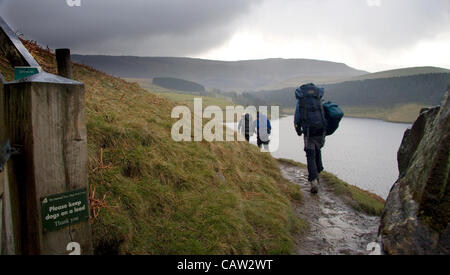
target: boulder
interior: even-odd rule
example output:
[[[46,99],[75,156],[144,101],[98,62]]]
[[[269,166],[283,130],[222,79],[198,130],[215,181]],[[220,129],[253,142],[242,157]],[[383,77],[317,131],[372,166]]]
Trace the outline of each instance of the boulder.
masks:
[[[450,217],[450,192],[449,175],[450,161],[449,157],[450,143],[450,98],[448,90],[440,106],[422,110],[418,118],[410,129],[406,131],[400,148],[398,152],[398,165],[400,176],[393,186],[387,199],[381,220],[380,231],[384,253],[389,254],[450,254],[450,229],[448,224]]]

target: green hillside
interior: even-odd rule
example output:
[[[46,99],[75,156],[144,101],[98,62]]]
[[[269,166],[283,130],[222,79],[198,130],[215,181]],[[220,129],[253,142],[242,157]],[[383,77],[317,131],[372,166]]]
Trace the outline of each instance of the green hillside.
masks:
[[[74,79],[84,83],[86,88],[86,107],[88,135],[89,181],[91,188],[91,204],[95,253],[101,254],[284,254],[293,252],[295,233],[305,225],[294,214],[294,204],[302,199],[297,186],[288,182],[281,176],[278,164],[269,154],[261,153],[256,147],[244,142],[174,142],[169,134],[174,120],[170,120],[170,113],[176,103],[142,89],[137,84],[127,82],[82,65],[73,64]],[[54,55],[27,41],[26,46],[45,71],[56,73]],[[1,72],[11,81],[11,68],[6,65],[0,66]]]
[[[449,69],[434,67],[426,66],[428,67],[413,67],[391,70],[384,71],[368,74],[366,74],[346,79],[345,81],[352,81],[372,79],[399,77],[418,75],[425,74],[431,74],[450,73]],[[343,80],[335,82],[343,82]]]
[[[362,74],[357,76],[349,77],[342,75],[307,76],[302,76],[291,78],[279,83],[262,88],[261,90],[277,90],[285,88],[293,87],[297,87],[305,83],[315,83],[320,85],[333,84],[340,83],[348,81],[359,81],[371,79],[388,78],[410,76],[418,75],[423,74],[429,74],[450,73],[449,69],[428,66],[426,67],[414,67],[404,68],[392,70],[383,71],[372,73]]]
[[[332,77],[347,78],[368,73],[350,67],[342,63],[307,59],[287,59],[277,58],[257,60],[225,61],[172,57],[144,57],[122,56],[80,55],[73,55],[73,60],[80,63],[91,66],[112,75],[127,78],[146,78],[167,77],[178,78],[198,83],[210,89],[214,88],[228,91],[232,90],[237,91],[256,90],[296,77]]]
[[[193,92],[198,92],[200,93],[205,92],[205,87],[199,84],[194,82],[176,78],[166,77],[155,77],[157,78],[153,78],[152,83],[159,86],[164,88],[178,91]]]
[[[193,103],[195,98],[202,98],[202,102],[204,107],[209,106],[218,106],[225,111],[225,106],[233,106],[236,104],[224,96],[209,91],[199,94],[195,92],[189,92],[183,91],[183,93],[165,88],[154,84],[151,79],[143,79],[127,78],[126,80],[131,82],[135,82],[139,84],[143,89],[147,90],[152,93],[162,96],[176,103],[186,105],[193,108]]]
[[[416,118],[422,108],[439,104],[450,82],[450,72],[440,72],[441,70],[436,68],[432,74],[429,69],[412,69],[407,72],[402,70],[380,73],[376,76],[393,76],[388,78],[372,77],[367,77],[367,79],[349,81],[319,85],[325,88],[325,94],[324,99],[335,102],[342,106],[347,116],[374,118],[398,122],[413,122]],[[272,105],[281,106],[282,111],[286,114],[293,114],[296,102],[294,94],[296,87],[272,90],[244,93],[240,96],[245,98],[236,101],[240,104],[248,103],[256,105]],[[411,74],[411,73],[424,71],[430,72],[425,74]]]

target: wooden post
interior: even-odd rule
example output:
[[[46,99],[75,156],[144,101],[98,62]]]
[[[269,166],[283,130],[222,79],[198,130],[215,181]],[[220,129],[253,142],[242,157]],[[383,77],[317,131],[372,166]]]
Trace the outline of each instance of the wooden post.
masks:
[[[7,162],[0,173],[0,213],[0,225],[0,255],[12,255],[21,254],[21,244],[20,209],[18,189],[15,180],[15,175],[13,167]],[[4,145],[8,138],[5,124],[3,108],[4,104],[4,86],[6,82],[0,73],[0,145]]]
[[[58,75],[69,79],[73,79],[72,68],[72,66],[70,54],[70,49],[56,49],[55,53],[56,55],[57,64],[58,70]]]
[[[76,242],[81,245],[81,254],[93,254],[91,224],[86,220],[50,231],[44,228],[42,213],[42,200],[46,197],[53,195],[81,189],[88,193],[87,138],[85,118],[84,85],[78,82],[43,72],[22,80],[7,83],[4,87],[2,106],[5,124],[11,144],[18,144],[22,146],[22,154],[13,159],[12,164],[16,176],[15,183],[18,189],[21,213],[21,227],[22,241],[21,246],[23,254],[69,254],[66,248],[69,243]],[[86,194],[86,201],[89,201]]]
[[[0,47],[12,66],[28,66],[37,67],[41,73],[6,84],[0,74],[1,85],[0,94],[0,143],[9,140],[12,146],[20,146],[21,154],[10,159],[0,175],[0,202],[3,206],[0,210],[0,254],[69,254],[67,247],[69,243],[74,247],[80,246],[81,254],[93,254],[91,227],[88,218],[89,212],[87,154],[87,140],[85,116],[84,84],[68,79],[73,77],[70,60],[70,50],[57,50],[59,74],[68,78],[53,75],[42,71],[39,65],[4,20],[0,16]]]

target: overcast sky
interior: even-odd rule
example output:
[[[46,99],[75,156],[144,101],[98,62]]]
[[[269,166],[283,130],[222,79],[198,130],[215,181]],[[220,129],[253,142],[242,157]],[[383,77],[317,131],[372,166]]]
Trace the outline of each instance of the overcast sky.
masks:
[[[151,56],[184,56],[223,60],[257,59],[274,57],[293,58],[308,58],[343,62],[353,67],[373,72],[392,68],[427,65],[450,68],[450,0],[126,0],[81,0],[81,7],[69,7],[66,0],[0,0],[0,14],[8,21],[12,28],[25,36],[51,48],[70,47],[74,53]]]

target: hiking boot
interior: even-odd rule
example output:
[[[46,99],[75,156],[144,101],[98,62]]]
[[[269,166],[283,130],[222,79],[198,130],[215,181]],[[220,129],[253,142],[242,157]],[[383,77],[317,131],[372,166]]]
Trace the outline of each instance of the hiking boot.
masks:
[[[313,194],[317,194],[319,190],[319,183],[318,179],[314,179],[316,180],[310,181],[311,187],[311,193]]]

